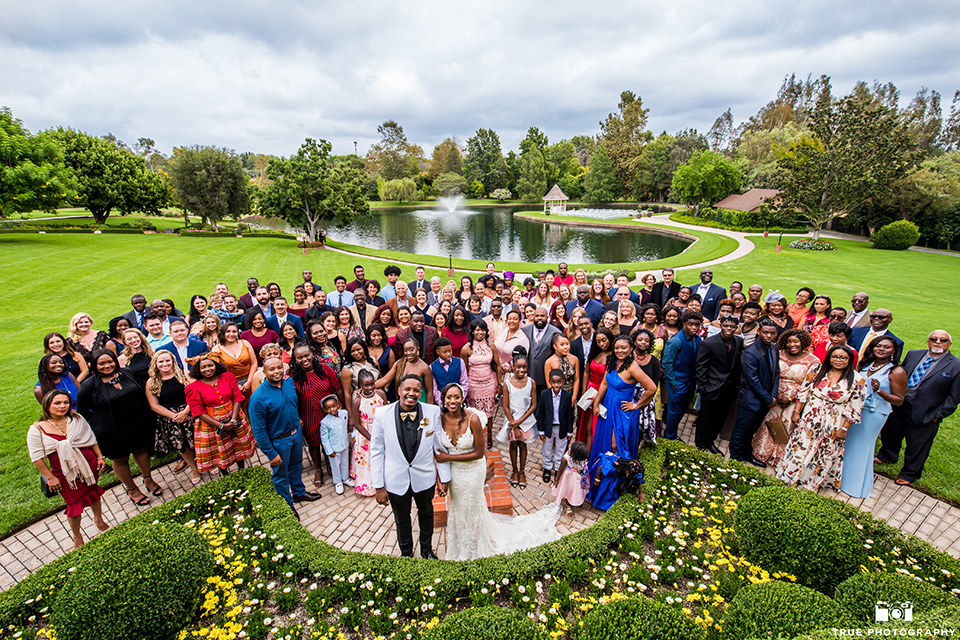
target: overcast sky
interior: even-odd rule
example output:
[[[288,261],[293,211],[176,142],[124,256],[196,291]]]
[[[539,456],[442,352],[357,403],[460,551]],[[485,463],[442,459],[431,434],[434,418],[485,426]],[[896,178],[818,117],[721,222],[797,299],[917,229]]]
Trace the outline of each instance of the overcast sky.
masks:
[[[906,101],[924,85],[943,94],[945,111],[960,83],[960,8],[956,0],[801,0],[549,1],[502,0],[286,2],[168,0],[164,2],[5,1],[0,24],[0,100],[33,131],[63,124],[97,135],[111,133],[131,144],[139,137],[151,137],[167,155],[174,146],[198,144],[224,146],[235,150],[290,155],[307,136],[331,140],[335,153],[351,153],[356,140],[361,154],[377,139],[376,125],[393,118],[429,156],[433,145],[454,134],[464,141],[480,126],[498,131],[505,152],[516,147],[529,126],[538,126],[553,140],[598,132],[598,122],[616,108],[620,92],[629,88],[650,108],[650,129],[656,133],[692,127],[705,132],[728,106],[739,124],[772,99],[786,75],[831,75],[835,94],[847,93],[857,80],[894,82]]]

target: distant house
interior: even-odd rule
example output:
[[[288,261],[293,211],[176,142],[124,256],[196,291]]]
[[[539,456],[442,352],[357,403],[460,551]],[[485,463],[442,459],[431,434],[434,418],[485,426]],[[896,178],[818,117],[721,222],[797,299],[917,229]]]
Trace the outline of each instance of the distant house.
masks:
[[[745,194],[737,194],[731,195],[718,202],[713,206],[717,208],[746,212],[754,212],[759,211],[760,206],[768,200],[774,199],[780,192],[775,189],[755,189],[748,190]]]
[[[570,198],[564,194],[556,183],[553,188],[543,197],[544,205],[544,214],[560,214],[565,212],[566,208],[566,202]]]

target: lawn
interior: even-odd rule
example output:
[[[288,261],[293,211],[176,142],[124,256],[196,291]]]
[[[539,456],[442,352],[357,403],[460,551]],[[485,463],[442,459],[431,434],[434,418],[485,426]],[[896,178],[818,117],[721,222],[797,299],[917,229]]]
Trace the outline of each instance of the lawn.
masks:
[[[373,258],[359,258],[330,251],[311,250],[307,256],[289,240],[266,238],[183,238],[163,235],[0,234],[0,270],[8,275],[9,301],[0,317],[0,345],[5,373],[0,388],[0,536],[38,517],[59,505],[59,499],[45,500],[38,489],[37,473],[26,457],[25,430],[40,414],[32,393],[44,333],[55,330],[65,333],[72,313],[82,310],[92,314],[97,328],[105,328],[110,318],[128,310],[130,294],[144,293],[148,298],[169,297],[183,310],[194,293],[210,294],[216,282],[224,281],[239,294],[248,275],[279,283],[289,296],[303,268],[310,268],[326,289],[338,273],[351,278],[353,264],[364,263],[369,273],[380,277],[386,262]],[[840,303],[848,303],[851,294],[862,289],[872,293],[872,307],[887,306],[894,311],[893,329],[912,349],[921,346],[928,331],[940,327],[960,336],[960,318],[941,312],[943,292],[952,291],[960,271],[960,263],[953,257],[913,252],[879,252],[862,243],[841,240],[835,253],[809,253],[786,249],[780,254],[774,253],[775,240],[756,237],[757,250],[743,259],[714,267],[716,281],[726,287],[734,279],[784,291],[788,298],[804,283],[832,295]],[[960,455],[959,420],[955,417],[944,423],[919,488],[960,505],[960,470],[953,463]],[[680,272],[680,282],[695,282],[693,271]],[[428,268],[428,275],[446,276],[445,270]],[[404,268],[404,279],[413,279],[412,268]]]
[[[89,211],[84,208],[68,208],[59,210],[55,216],[45,212],[36,211],[9,216],[8,220],[21,220],[34,221],[35,225],[48,224],[58,226],[65,226],[86,227],[94,225],[95,221]],[[119,227],[124,223],[130,223],[143,220],[150,222],[160,230],[171,228],[178,229],[183,228],[183,217],[147,216],[138,214],[126,216],[115,214],[108,216],[105,226],[112,227]],[[219,223],[221,227],[235,228],[237,223],[229,220]],[[190,216],[191,223],[200,223],[202,219],[198,216]],[[49,218],[49,220],[37,220],[37,218]]]
[[[834,304],[849,309],[851,296],[860,290],[870,294],[870,309],[889,308],[893,313],[894,319],[890,329],[905,342],[906,349],[924,348],[927,335],[934,329],[945,329],[954,336],[960,336],[960,319],[949,305],[945,313],[946,292],[953,290],[960,276],[960,261],[957,257],[910,251],[901,252],[876,250],[867,242],[835,240],[838,250],[830,252],[812,252],[790,249],[785,242],[782,253],[775,253],[776,239],[772,237],[765,239],[758,235],[750,238],[756,245],[756,250],[744,258],[713,266],[714,282],[727,289],[733,280],[741,281],[745,289],[755,283],[763,284],[765,290],[778,289],[792,302],[800,286],[809,286],[819,293],[830,295]],[[957,413],[942,424],[917,489],[960,505],[960,467],[955,463],[960,456],[960,418]],[[698,282],[698,271],[681,269],[677,279],[685,284]],[[899,469],[899,465],[879,465],[877,469],[894,478]],[[954,353],[960,352],[960,347],[954,345]]]

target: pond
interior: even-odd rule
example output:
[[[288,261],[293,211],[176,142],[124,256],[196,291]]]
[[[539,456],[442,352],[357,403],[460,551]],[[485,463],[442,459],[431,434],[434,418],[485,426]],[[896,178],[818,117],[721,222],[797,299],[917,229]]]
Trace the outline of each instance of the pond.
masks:
[[[356,218],[345,227],[327,226],[326,231],[331,239],[359,246],[414,254],[496,261],[544,263],[568,262],[572,264],[645,262],[678,254],[688,246],[689,242],[679,238],[640,231],[629,231],[544,223],[514,218],[513,213],[520,207],[472,207],[468,210],[447,211],[443,210],[374,209],[369,217]]]

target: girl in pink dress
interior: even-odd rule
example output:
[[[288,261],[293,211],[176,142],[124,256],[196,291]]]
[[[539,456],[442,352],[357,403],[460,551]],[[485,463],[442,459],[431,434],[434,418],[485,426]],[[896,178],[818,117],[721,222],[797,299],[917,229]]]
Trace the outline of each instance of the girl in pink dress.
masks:
[[[370,433],[375,411],[379,407],[384,406],[387,402],[384,393],[374,388],[375,376],[369,371],[363,368],[358,375],[359,388],[354,398],[353,405],[354,414],[353,421],[355,425],[351,474],[355,481],[355,492],[360,495],[369,497],[375,495],[375,490],[372,485],[372,474],[369,447]]]
[[[565,500],[569,503],[565,513],[572,516],[574,512],[573,508],[582,505],[589,489],[587,469],[587,463],[589,456],[589,449],[582,441],[574,441],[564,455],[559,469],[557,473],[552,495],[556,498],[555,502],[561,504]]]

